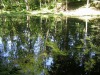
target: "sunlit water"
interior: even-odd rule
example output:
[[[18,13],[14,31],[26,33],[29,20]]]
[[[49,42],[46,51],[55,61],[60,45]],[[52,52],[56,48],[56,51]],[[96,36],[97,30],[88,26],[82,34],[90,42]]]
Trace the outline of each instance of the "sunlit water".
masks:
[[[88,20],[90,19],[81,20],[77,18],[67,18],[60,16],[56,17],[56,18],[51,16],[51,17],[46,18],[41,16],[38,17],[34,16],[1,16],[0,19],[0,66],[0,75],[47,75],[85,75],[85,74],[89,75],[96,74],[100,73],[100,47],[100,19]]]

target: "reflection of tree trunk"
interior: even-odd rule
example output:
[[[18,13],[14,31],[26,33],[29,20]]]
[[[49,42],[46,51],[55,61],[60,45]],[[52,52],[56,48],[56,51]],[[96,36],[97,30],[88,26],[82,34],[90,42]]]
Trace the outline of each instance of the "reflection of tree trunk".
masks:
[[[57,22],[55,18],[55,37],[56,35],[57,29],[56,28]]]
[[[48,28],[46,35],[46,41],[49,35],[49,30]]]
[[[67,16],[66,18],[66,26],[67,24]]]
[[[41,32],[42,30],[42,15],[40,20]]]
[[[27,48],[29,48],[29,52],[30,52],[32,47],[31,46],[31,41],[30,36],[31,38],[30,27],[30,16],[27,16],[27,42],[28,40],[30,41],[26,44],[30,47]]]
[[[47,40],[49,33],[49,27],[46,33],[46,40]],[[47,17],[46,19],[46,24],[47,22]]]
[[[86,38],[87,36],[87,30],[88,20],[86,18],[86,24],[85,33]]]
[[[84,48],[86,48],[87,44],[86,44],[87,32],[88,20],[87,18],[86,20],[85,30],[84,41]]]
[[[63,32],[63,26],[62,28],[63,24],[62,19],[61,20],[61,28]]]
[[[27,27],[29,27],[30,16],[27,16]]]
[[[54,41],[55,41],[57,30],[57,18],[54,18],[54,23],[55,27],[54,34]]]
[[[46,24],[47,22],[47,17],[46,19]]]
[[[5,22],[6,24],[6,18],[2,16],[1,17],[1,25],[5,26],[4,25]],[[4,34],[6,33],[6,29],[5,31],[6,28],[5,27],[2,29]]]

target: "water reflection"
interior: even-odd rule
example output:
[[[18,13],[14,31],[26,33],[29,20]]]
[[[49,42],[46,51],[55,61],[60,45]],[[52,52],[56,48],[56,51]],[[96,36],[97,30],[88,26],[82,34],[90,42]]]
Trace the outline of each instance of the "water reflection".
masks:
[[[0,74],[3,75],[15,75],[13,74],[22,75],[67,75],[86,75],[84,74],[90,75],[100,73],[100,67],[99,69],[100,63],[100,50],[99,52],[100,46],[100,30],[99,19],[89,20],[87,19],[83,20],[75,18],[69,18],[60,16],[55,18],[56,17],[50,17],[46,18],[41,16],[2,16],[0,22],[0,60],[1,58],[0,65]],[[3,69],[7,68],[6,69],[6,70]]]

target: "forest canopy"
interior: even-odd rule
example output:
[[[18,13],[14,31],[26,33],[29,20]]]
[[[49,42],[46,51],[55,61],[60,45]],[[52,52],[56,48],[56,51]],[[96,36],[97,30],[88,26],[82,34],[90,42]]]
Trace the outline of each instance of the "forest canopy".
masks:
[[[62,3],[62,5],[71,6],[68,4],[72,4],[70,5],[76,7],[74,6],[77,6],[72,3],[75,2],[80,3],[78,4],[77,5],[81,4],[79,5],[82,5],[82,3],[85,4],[87,4],[87,2],[93,2],[93,0],[0,0],[0,10],[11,11],[21,11],[28,10],[26,11],[33,10],[38,10],[42,8],[46,8],[53,9],[55,6],[56,8],[57,3]],[[98,0],[94,0],[96,1]]]

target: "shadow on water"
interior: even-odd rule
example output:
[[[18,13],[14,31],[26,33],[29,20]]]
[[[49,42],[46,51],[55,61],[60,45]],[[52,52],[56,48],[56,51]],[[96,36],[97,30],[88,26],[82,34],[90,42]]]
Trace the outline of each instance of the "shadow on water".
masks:
[[[50,17],[34,16],[0,16],[0,75],[98,75],[100,72],[100,25],[99,19],[88,20],[88,19],[83,20],[76,18],[61,17],[61,16],[55,18],[55,17],[50,16]]]

